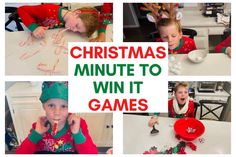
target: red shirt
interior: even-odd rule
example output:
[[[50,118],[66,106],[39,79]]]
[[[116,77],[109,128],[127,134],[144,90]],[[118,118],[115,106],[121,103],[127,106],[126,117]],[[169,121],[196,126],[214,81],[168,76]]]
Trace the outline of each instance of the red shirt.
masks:
[[[28,27],[29,30],[33,32],[38,26],[48,26],[51,28],[57,27],[61,26],[60,27],[64,26],[64,20],[63,20],[61,12],[62,12],[62,8],[58,5],[52,4],[42,4],[44,5],[28,6],[22,6],[18,8],[18,13],[25,26]]]
[[[72,134],[69,127],[68,123],[67,122],[62,130],[61,130],[54,136],[51,135],[51,129],[49,129],[45,134],[41,135],[35,131],[36,125],[36,123],[33,123],[32,128],[29,135],[21,144],[17,149],[16,152],[18,154],[31,154],[42,151],[47,152],[60,153],[71,152],[71,153],[75,152],[81,154],[95,154],[99,153],[89,134],[86,122],[81,117],[80,125],[80,129],[79,133],[75,134]]]
[[[101,9],[100,20],[100,25],[99,32],[105,32],[106,30],[107,25],[112,23],[112,19],[113,15],[112,17],[113,13],[112,15],[113,9],[113,3],[104,3]]]
[[[169,49],[168,52],[169,50],[169,54],[186,54],[190,52],[191,51],[196,50],[196,46],[194,40],[188,37],[184,36],[182,36],[181,40],[180,38],[180,43],[178,47],[173,50],[172,50]],[[158,37],[157,42],[163,42],[161,38],[159,38]]]
[[[62,15],[62,10],[63,8],[58,5],[52,4],[42,4],[44,5],[28,6],[22,6],[18,8],[18,13],[24,24],[32,33],[38,26],[49,26],[50,28],[63,27],[64,25],[64,21]],[[113,5],[112,3],[104,3],[101,9],[100,19],[99,24],[100,22],[100,27],[99,32],[105,32],[108,24],[112,23],[112,19]]]
[[[193,118],[195,117],[194,112],[194,102],[191,100],[189,100],[188,109],[186,113],[184,114],[176,114],[173,106],[173,99],[170,99],[168,102],[168,111],[169,117],[178,118],[189,117],[193,117]]]
[[[225,51],[227,47],[231,47],[231,35],[229,36],[223,41],[217,45],[216,44],[215,51],[215,52],[220,53],[225,53]]]

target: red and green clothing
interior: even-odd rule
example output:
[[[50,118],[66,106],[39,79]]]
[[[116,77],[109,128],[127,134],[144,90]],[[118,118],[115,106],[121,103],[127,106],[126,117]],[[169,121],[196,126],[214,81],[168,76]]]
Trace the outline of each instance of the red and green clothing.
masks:
[[[170,49],[168,50],[169,54],[186,54],[190,52],[191,51],[196,50],[196,46],[194,40],[188,37],[184,36],[180,39],[180,43],[179,44],[175,49],[171,50]],[[163,42],[161,38],[159,38],[158,37],[157,42]]]
[[[18,8],[18,13],[22,21],[27,28],[32,32],[39,26],[43,26],[47,27],[48,26],[51,28],[63,27],[64,25],[64,21],[62,17],[62,10],[63,8],[58,5],[52,4],[42,4],[44,5],[28,6],[22,6]]]
[[[194,118],[195,117],[194,112],[194,102],[191,100],[189,100],[188,109],[186,113],[182,114],[177,114],[174,109],[173,104],[173,99],[170,99],[168,102],[168,111],[169,117],[176,118],[190,117]]]
[[[101,32],[105,32],[106,30],[107,25],[112,23],[112,19],[113,5],[112,3],[104,3],[101,9],[100,18],[100,26],[98,31],[99,33]]]
[[[44,5],[28,6],[22,6],[18,8],[18,13],[25,26],[32,32],[39,26],[43,26],[53,28],[64,27],[64,21],[62,16],[62,12],[63,8],[58,5],[52,4],[42,4]],[[105,32],[108,24],[112,23],[112,16],[113,8],[112,3],[104,3],[101,10],[100,17],[100,21],[99,32]]]
[[[216,44],[215,51],[215,52],[220,53],[226,53],[226,49],[227,47],[231,47],[231,35],[229,36],[223,41],[217,45]]]
[[[36,122],[31,126],[33,126],[29,135],[22,143],[17,149],[16,152],[18,154],[33,154],[41,151],[45,152],[60,153],[72,153],[76,152],[80,154],[97,154],[98,152],[96,146],[93,142],[89,134],[89,133],[86,122],[81,117],[80,124],[80,131],[76,134],[72,134],[68,123],[67,122],[62,130],[61,130],[54,136],[51,135],[52,129],[50,128],[47,132],[42,135],[35,131],[36,126]]]

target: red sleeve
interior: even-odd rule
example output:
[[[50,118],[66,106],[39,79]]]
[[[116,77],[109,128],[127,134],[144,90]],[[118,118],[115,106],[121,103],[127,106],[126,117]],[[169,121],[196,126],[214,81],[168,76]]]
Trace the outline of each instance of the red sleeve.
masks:
[[[104,3],[102,7],[101,12],[102,14],[107,13],[112,13],[113,7],[113,3]]]
[[[157,38],[156,41],[159,42],[163,42],[161,38]]]
[[[22,6],[18,8],[18,13],[22,21],[27,28],[30,24],[34,23],[36,24],[37,17],[38,18],[40,17],[42,12],[43,12],[43,5],[38,5],[36,6]]]
[[[215,52],[220,53],[224,53],[224,51],[227,47],[231,47],[231,35],[229,36],[223,41],[217,45],[215,47]]]
[[[38,26],[39,22],[45,20],[46,17],[49,16],[48,10],[53,9],[54,9],[58,10],[59,6],[60,5],[48,4],[43,4],[45,5],[28,6],[22,6],[17,9],[19,16],[26,27],[28,27],[29,30],[33,32]]]
[[[107,25],[111,23],[112,19],[113,5],[113,3],[104,3],[101,9],[100,19],[101,17],[99,32],[105,32]]]
[[[170,99],[168,102],[168,113],[169,117],[174,117],[173,104],[173,99]]]
[[[33,128],[34,130],[36,126],[36,124],[35,122],[32,126],[32,128],[27,138],[25,138],[25,139],[21,144],[16,150],[16,154],[33,154],[35,153],[37,149],[37,145],[30,141],[28,137],[29,137],[29,136],[32,132]]]
[[[76,148],[79,154],[98,154],[98,151],[96,146],[93,142],[88,130],[88,128],[85,120],[81,118],[80,125],[83,135],[85,136],[86,140],[84,143],[80,144],[76,144]]]
[[[194,102],[190,100],[189,103],[189,107],[187,117],[195,118],[193,117],[195,117],[194,112],[195,111],[194,106]]]

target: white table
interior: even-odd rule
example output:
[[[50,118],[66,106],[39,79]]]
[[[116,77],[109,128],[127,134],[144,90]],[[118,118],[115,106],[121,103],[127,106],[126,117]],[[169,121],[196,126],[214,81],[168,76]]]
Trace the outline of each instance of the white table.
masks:
[[[218,53],[210,54],[208,52],[208,54],[204,61],[200,63],[194,63],[189,60],[187,56],[187,54],[173,54],[168,56],[174,56],[176,64],[177,63],[180,62],[181,64],[180,76],[181,75],[193,75],[202,76],[221,75],[231,75],[231,59],[226,55],[222,53]],[[169,75],[174,75],[173,73],[169,72]]]
[[[47,30],[45,41],[46,41],[46,45],[43,39],[35,39],[27,45],[22,46],[23,41],[27,41],[30,35],[30,31],[10,32],[6,32],[5,35],[6,39],[5,60],[5,74],[8,75],[67,75],[68,71],[68,66],[67,43],[70,42],[87,42],[89,39],[86,37],[82,37],[77,33],[67,31],[63,33],[65,41],[64,45],[67,45],[62,48],[55,44],[52,39],[52,35],[62,29],[55,29],[51,30]],[[113,41],[112,35],[113,33],[112,28],[112,24],[108,25],[106,33],[106,41],[110,42]],[[32,55],[31,57],[25,58],[28,55]]]
[[[166,150],[171,146],[175,146],[180,142],[175,137],[173,129],[173,125],[176,119],[171,118],[159,117],[159,124],[156,128],[160,131],[158,135],[150,135],[151,128],[148,127],[148,122],[151,117],[147,116],[127,115],[126,113],[123,117],[123,150],[124,154],[142,154],[145,150],[149,150],[152,146],[156,146],[158,150]],[[186,148],[186,154],[213,154],[217,153],[222,154],[229,154],[231,151],[231,123],[227,122],[211,121],[207,121],[205,120],[201,122],[205,125],[205,132],[200,138],[206,139],[204,143],[200,143],[198,139],[194,140],[193,142],[197,147],[197,151],[194,151],[187,147]]]

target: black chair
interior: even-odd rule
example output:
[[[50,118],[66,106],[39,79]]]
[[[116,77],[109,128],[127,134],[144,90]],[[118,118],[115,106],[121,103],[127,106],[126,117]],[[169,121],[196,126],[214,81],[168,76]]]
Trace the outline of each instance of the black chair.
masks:
[[[187,36],[192,39],[194,39],[195,36],[197,36],[197,32],[195,30],[191,29],[183,28],[182,31],[183,35]],[[160,36],[160,35],[158,31],[156,31],[149,34],[149,35],[152,41],[155,42],[156,42],[156,39],[161,37]]]
[[[5,7],[5,13],[10,13],[9,17],[8,15],[8,20],[5,24],[5,30],[11,32],[15,31],[7,27],[11,22],[15,22],[17,30],[19,31],[23,31],[24,30],[21,24],[22,24],[22,21],[21,21],[17,12],[17,8],[15,7]]]
[[[211,119],[212,120],[216,120],[221,121],[222,119],[223,114],[222,114],[224,111],[225,107],[227,104],[226,102],[215,100],[201,100],[199,101],[200,105],[200,120],[206,119],[210,119],[208,118],[205,117],[210,114],[211,114],[217,119]],[[216,110],[221,109],[222,107],[222,110],[220,114],[221,115],[217,115],[215,112]],[[206,105],[208,104],[215,104],[215,107],[211,108],[208,106]],[[203,111],[205,108],[207,112],[205,113],[203,113]]]
[[[194,117],[196,117],[196,112],[197,114],[198,107],[200,107],[200,104],[196,102],[194,102]]]

